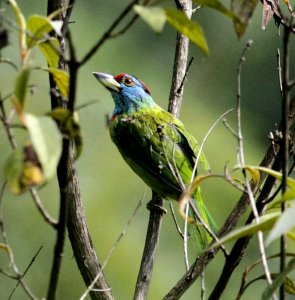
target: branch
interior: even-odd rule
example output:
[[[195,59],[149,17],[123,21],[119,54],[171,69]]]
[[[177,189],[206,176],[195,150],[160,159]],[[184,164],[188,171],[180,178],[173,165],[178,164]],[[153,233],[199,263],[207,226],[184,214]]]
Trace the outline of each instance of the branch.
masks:
[[[163,205],[163,199],[162,199],[154,193],[152,199],[147,206],[150,211],[149,223],[147,231],[145,245],[142,257],[139,273],[137,279],[134,297],[135,300],[147,299],[147,295],[151,279],[157,248],[159,240],[162,218],[164,211],[162,207]]]
[[[153,269],[156,251],[159,240],[160,229],[163,215],[163,199],[160,199],[153,191],[153,198],[150,203],[150,215],[146,238],[139,274],[138,274],[135,292],[134,299],[146,299]],[[177,34],[175,59],[174,63],[172,83],[170,93],[168,111],[175,115],[177,117],[179,114],[182,101],[183,89],[183,83],[186,75],[186,71],[188,52],[189,39],[181,34]],[[191,0],[176,1],[177,7],[186,13],[187,17],[190,18],[192,13],[192,4]]]
[[[167,300],[170,299],[179,299],[185,292],[198,278],[206,267],[216,255],[220,249],[212,248],[214,249],[204,252],[184,275],[166,295],[163,299]],[[219,293],[215,295],[211,294],[211,299],[219,299],[228,282],[227,277],[229,278],[241,259],[249,243],[250,237],[248,237],[237,240],[230,254],[226,260],[217,288],[219,289]],[[245,212],[249,204],[249,200],[247,194],[244,193],[241,197],[232,211],[229,215],[217,236],[221,237],[233,230],[236,226],[240,218]],[[276,170],[278,170],[276,166],[280,164],[278,157],[278,152],[281,147],[277,144],[271,144],[267,150],[265,155],[260,164],[262,166]],[[260,195],[257,201],[257,208],[260,213],[267,204],[263,201],[268,198],[267,194],[271,192],[273,186],[272,182],[276,182],[274,178],[268,175]],[[289,109],[289,115],[288,128],[290,128],[294,122],[295,118],[295,95],[291,101]],[[262,172],[259,183],[257,187],[259,189],[267,176]],[[253,216],[251,215],[246,222],[249,223],[253,220]]]
[[[66,225],[74,254],[77,264],[86,285],[89,286],[97,274],[102,274],[94,286],[95,290],[91,291],[90,295],[92,299],[105,299],[109,300],[113,299],[110,289],[102,272],[102,270],[94,249],[92,243],[87,227],[85,214],[82,203],[78,178],[75,166],[73,144],[66,136],[63,140],[63,152],[57,170],[57,174],[60,191],[60,212],[57,238],[48,294],[48,299],[54,299],[57,285],[60,265],[65,237]],[[56,94],[51,94],[51,108],[62,107],[74,112],[75,106],[78,68],[83,64],[79,65],[76,59],[75,50],[66,24],[63,29],[66,33],[68,38],[70,58],[66,66],[61,55],[60,68],[65,69],[69,69],[70,84],[69,85],[69,98],[67,102],[63,102]],[[54,1],[49,1],[48,14],[53,13],[49,9],[55,10],[65,4],[64,0],[58,0]],[[54,80],[50,76],[50,86],[52,90],[56,88]],[[65,40],[62,40],[63,50],[65,54],[67,44]],[[71,11],[67,11],[66,17],[68,22]],[[75,1],[69,1],[73,5]]]
[[[140,0],[132,0],[121,13],[110,26],[102,36],[97,42],[84,57],[79,63],[79,65],[84,65],[97,51],[110,37],[111,39],[114,30],[122,21],[132,9],[133,5],[137,4]],[[132,25],[133,23],[135,21],[132,21]],[[125,29],[124,33],[127,30]]]
[[[172,82],[170,91],[168,111],[175,115],[177,118],[179,115],[182,102],[183,94],[183,85],[182,83],[186,75],[186,69],[188,56],[189,46],[189,39],[185,36],[180,33],[177,33],[177,37],[175,54],[173,72]],[[176,4],[178,8],[182,10],[190,20],[192,13],[192,0],[175,0]]]
[[[289,83],[290,69],[290,37],[291,31],[289,27],[284,27],[283,50],[283,73],[282,84],[283,90],[281,91],[282,97],[282,106],[281,115],[282,121],[281,125],[282,133],[282,154],[281,158],[282,168],[282,197],[287,190],[288,167],[289,151],[289,131],[288,124],[290,96],[290,87]],[[286,266],[286,236],[282,235],[280,242],[280,272],[283,272]],[[285,299],[285,288],[283,284],[280,287],[280,299],[283,300]],[[284,202],[281,206],[282,213],[286,208],[286,203]]]
[[[69,215],[67,227],[69,236],[76,261],[86,286],[89,286],[93,281],[97,274],[101,274],[93,287],[93,289],[90,293],[91,298],[101,300],[101,299],[110,300],[114,299],[109,286],[103,274],[102,269],[95,251],[92,242],[88,229],[84,210],[80,193],[80,188],[77,173],[74,162],[74,155],[73,150],[71,147],[70,160],[68,164],[68,169],[70,180],[68,192],[69,192]]]

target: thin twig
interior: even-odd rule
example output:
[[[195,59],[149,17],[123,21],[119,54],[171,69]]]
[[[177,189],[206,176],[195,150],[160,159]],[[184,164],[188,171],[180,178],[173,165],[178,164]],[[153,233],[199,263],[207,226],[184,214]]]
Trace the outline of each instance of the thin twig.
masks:
[[[3,101],[4,101],[0,94],[0,107],[2,118],[1,118],[7,135],[9,142],[13,150],[14,148],[14,151],[17,147],[17,143],[13,133],[11,129],[10,122],[8,118],[7,117],[6,112]]]
[[[184,233],[182,233],[181,229],[177,221],[174,210],[173,205],[170,201],[169,204],[169,205],[172,217],[178,232],[182,239],[184,238]]]
[[[142,205],[143,201],[145,197],[145,192],[144,194],[140,200],[139,201],[131,216],[124,227],[120,234],[114,243],[107,256],[101,267],[102,271],[106,266],[117,247],[120,242],[126,233],[132,221],[136,215],[139,209]],[[99,278],[102,274],[103,273],[99,272],[91,283],[87,288],[80,298],[80,300],[84,300],[87,296],[89,293],[89,292],[94,290],[96,291],[99,289],[95,289],[93,288],[95,284]]]
[[[11,268],[15,274],[15,276],[11,276],[6,273],[6,275],[18,281],[18,282],[22,287],[23,289],[30,299],[37,300],[37,299],[27,285],[23,279],[23,276],[19,270],[17,266],[15,261],[13,252],[9,244],[4,226],[3,216],[2,209],[2,203],[6,184],[5,182],[2,186],[0,194],[0,229],[3,241],[7,248],[7,251],[9,259],[9,264]]]
[[[188,74],[188,72],[194,59],[194,57],[192,56],[187,66],[184,76],[180,85],[177,91],[178,94],[182,92],[186,78]]]
[[[40,247],[36,253],[32,258],[30,262],[22,275],[21,278],[22,279],[24,278],[26,274],[29,270],[35,261],[41,250],[42,250],[43,246],[40,246]],[[18,279],[18,281],[16,285],[13,290],[12,289],[10,296],[9,294],[8,300],[11,299],[14,293],[19,285],[20,283],[21,285],[20,279]]]
[[[243,167],[245,164],[244,150],[243,141],[242,131],[241,114],[241,76],[242,66],[245,61],[245,55],[252,45],[254,41],[249,40],[241,56],[240,61],[238,68],[237,75],[237,126],[238,148],[238,164]],[[262,231],[258,231],[257,235],[260,253],[265,275],[269,286],[272,282],[272,280],[267,261],[266,257]],[[252,210],[257,225],[260,221],[259,214],[257,209],[253,192],[249,181],[247,178],[245,169],[243,169],[243,173],[245,181],[246,187]],[[273,295],[273,299],[277,299],[275,295]]]
[[[217,125],[220,120],[224,119],[224,117],[232,111],[234,110],[232,108],[230,109],[224,113],[214,122],[206,133],[200,145],[197,156],[195,162],[194,168],[191,177],[191,182],[193,181],[196,173],[198,163],[203,150],[203,148],[207,139],[216,125]]]
[[[185,214],[186,218],[184,222],[184,237],[183,242],[184,254],[184,258],[186,270],[187,271],[189,270],[189,266],[188,249],[188,222],[189,208],[189,204],[187,204],[185,210]]]
[[[45,208],[35,187],[31,187],[30,186],[29,191],[36,206],[41,215],[46,222],[54,228],[57,229],[57,226],[58,222],[53,218],[50,215]]]
[[[214,258],[220,249],[213,248],[213,249],[206,251],[199,256],[191,267],[175,285],[165,296],[163,299],[167,300],[170,299],[172,300],[179,299],[187,290],[199,277],[201,273]],[[222,273],[217,284],[214,289],[214,293],[210,295],[209,299],[219,299],[227,284],[230,277],[244,254],[250,239],[251,238],[245,238],[243,239],[239,239],[235,244],[230,254],[226,260]],[[240,198],[235,206],[227,218],[217,236],[221,237],[233,230],[236,226],[241,217],[245,212],[249,204],[248,196],[245,192]],[[279,168],[279,163],[276,158],[279,150],[279,145],[275,144],[275,150],[272,143],[268,148],[260,164],[262,166],[276,170]],[[265,176],[267,174],[262,173],[258,184],[256,188],[259,189],[262,184],[266,179],[265,183],[257,201],[259,205],[259,211],[262,211],[264,207],[264,200],[272,189],[274,183],[273,178]],[[295,115],[295,96],[291,99],[288,129],[294,123]],[[247,221],[248,224],[252,222],[254,216],[250,216]]]
[[[81,60],[78,65],[84,65],[97,51],[111,36],[114,30],[121,22],[132,9],[133,5],[137,4],[139,0],[132,0],[115,20],[102,36],[103,37],[96,42],[96,43],[89,51]]]

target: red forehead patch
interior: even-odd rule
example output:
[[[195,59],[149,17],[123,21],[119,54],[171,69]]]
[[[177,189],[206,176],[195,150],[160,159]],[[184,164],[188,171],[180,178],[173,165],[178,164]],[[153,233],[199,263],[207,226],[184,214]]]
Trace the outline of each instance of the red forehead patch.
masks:
[[[121,83],[123,79],[127,74],[125,73],[121,73],[115,76],[114,77],[115,80],[119,83]],[[136,78],[142,85],[144,90],[149,94],[151,94],[149,89],[147,85],[143,82],[140,79]]]
[[[115,76],[114,77],[115,80],[119,83],[121,83],[123,78],[126,74],[125,73],[121,73]]]

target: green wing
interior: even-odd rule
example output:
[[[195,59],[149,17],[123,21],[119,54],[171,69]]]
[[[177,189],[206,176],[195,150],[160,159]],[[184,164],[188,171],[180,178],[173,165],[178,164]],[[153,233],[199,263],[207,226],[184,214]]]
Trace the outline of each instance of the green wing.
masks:
[[[178,200],[182,192],[191,181],[192,173],[199,148],[198,144],[194,137],[187,131],[182,123],[172,115],[158,106],[152,109],[144,109],[131,115],[120,115],[111,124],[110,131],[112,139],[117,146],[122,156],[132,169],[155,191],[164,198],[170,198]],[[216,227],[214,222],[204,204],[200,192],[199,187],[194,195],[196,206],[204,221],[214,230]],[[199,226],[198,229],[198,241],[202,248],[209,243],[211,239],[205,229]],[[208,163],[203,153],[201,153],[199,162],[205,169],[209,169]]]
[[[182,123],[171,114],[157,106],[151,109],[144,109],[130,116],[123,115],[117,118],[111,125],[110,131],[112,139],[117,146],[123,157],[131,167],[143,180],[163,197],[168,198],[178,199],[182,191],[182,184],[185,186],[190,183],[192,173],[199,148],[198,144],[192,135],[191,136]],[[204,165],[208,169],[208,163],[202,153],[200,160]]]

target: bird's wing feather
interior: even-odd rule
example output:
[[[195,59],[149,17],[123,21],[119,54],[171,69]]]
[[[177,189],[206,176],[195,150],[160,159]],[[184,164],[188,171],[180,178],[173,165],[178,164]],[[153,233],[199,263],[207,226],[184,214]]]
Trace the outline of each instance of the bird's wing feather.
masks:
[[[178,198],[182,190],[181,184],[185,186],[190,182],[195,159],[199,148],[197,142],[187,131],[182,123],[172,115],[159,107],[143,110],[130,116],[122,116],[114,121],[110,129],[112,138],[126,161],[139,176],[143,178],[146,183],[161,194],[174,198]]]

